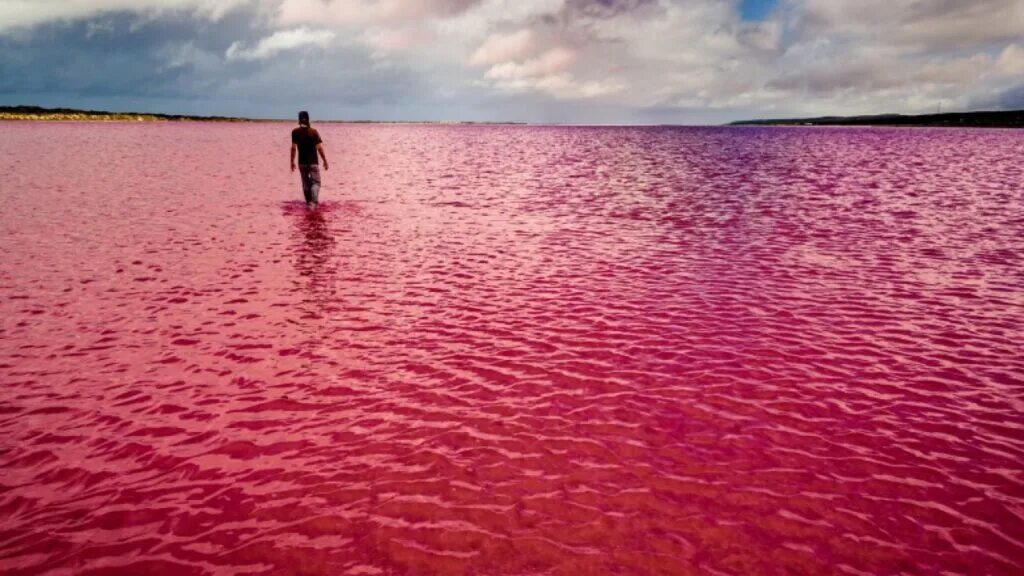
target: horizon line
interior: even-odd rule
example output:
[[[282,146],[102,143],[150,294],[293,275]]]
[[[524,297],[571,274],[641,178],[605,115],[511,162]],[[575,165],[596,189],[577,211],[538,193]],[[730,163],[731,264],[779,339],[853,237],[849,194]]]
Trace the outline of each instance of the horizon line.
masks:
[[[328,118],[314,121],[314,123],[420,125],[476,125],[602,127],[695,127],[777,125],[863,125],[876,120],[911,120],[915,118],[950,119],[967,115],[1003,115],[1024,114],[1024,109],[1016,110],[977,110],[916,114],[884,113],[846,116],[834,115],[822,115],[810,117],[800,117],[752,118],[712,124],[695,124],[664,122],[645,123],[625,122],[543,122],[500,120],[457,120],[449,119],[433,120],[417,119],[393,120]],[[0,120],[19,121],[88,121],[94,119],[101,121],[211,121],[244,122],[297,122],[291,118],[179,114],[156,112],[115,111],[60,107],[51,108],[34,105],[19,104],[15,105],[0,105]],[[1016,124],[1010,123],[1005,127],[1021,127],[1021,120],[1017,119]]]

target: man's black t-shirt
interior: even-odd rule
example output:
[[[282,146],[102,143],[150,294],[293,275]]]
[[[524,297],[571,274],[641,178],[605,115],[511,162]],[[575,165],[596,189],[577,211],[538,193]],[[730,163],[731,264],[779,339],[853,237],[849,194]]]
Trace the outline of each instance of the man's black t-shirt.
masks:
[[[292,132],[292,143],[297,145],[298,151],[298,164],[303,165],[319,165],[319,159],[316,150],[316,146],[322,142],[321,138],[316,130],[307,126],[301,126],[296,128]]]

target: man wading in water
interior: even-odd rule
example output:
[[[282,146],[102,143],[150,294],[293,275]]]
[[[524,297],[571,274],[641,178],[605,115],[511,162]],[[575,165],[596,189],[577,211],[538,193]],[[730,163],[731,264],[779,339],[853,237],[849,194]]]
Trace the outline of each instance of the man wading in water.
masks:
[[[300,111],[298,117],[300,126],[294,129],[291,134],[292,142],[290,155],[292,172],[296,171],[296,153],[298,149],[298,166],[300,173],[305,201],[308,208],[314,209],[318,207],[318,196],[321,183],[318,154],[323,160],[324,169],[328,171],[329,167],[323,148],[320,136],[316,130],[310,127],[309,114],[305,111]]]

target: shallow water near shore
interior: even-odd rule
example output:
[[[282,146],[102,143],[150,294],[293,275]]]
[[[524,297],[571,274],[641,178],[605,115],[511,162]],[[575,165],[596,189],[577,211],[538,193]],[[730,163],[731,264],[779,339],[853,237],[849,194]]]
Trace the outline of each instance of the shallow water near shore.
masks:
[[[998,130],[318,125],[330,159],[317,212],[305,210],[297,175],[287,171],[287,124],[196,124],[0,123],[0,574],[1020,574],[1024,561],[1024,132]]]

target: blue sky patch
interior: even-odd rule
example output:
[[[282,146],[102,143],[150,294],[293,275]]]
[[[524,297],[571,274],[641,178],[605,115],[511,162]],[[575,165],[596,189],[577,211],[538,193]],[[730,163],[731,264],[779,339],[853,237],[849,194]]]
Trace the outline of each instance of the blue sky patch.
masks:
[[[741,15],[743,20],[752,21],[758,21],[766,18],[777,3],[777,0],[742,0],[740,9]]]

